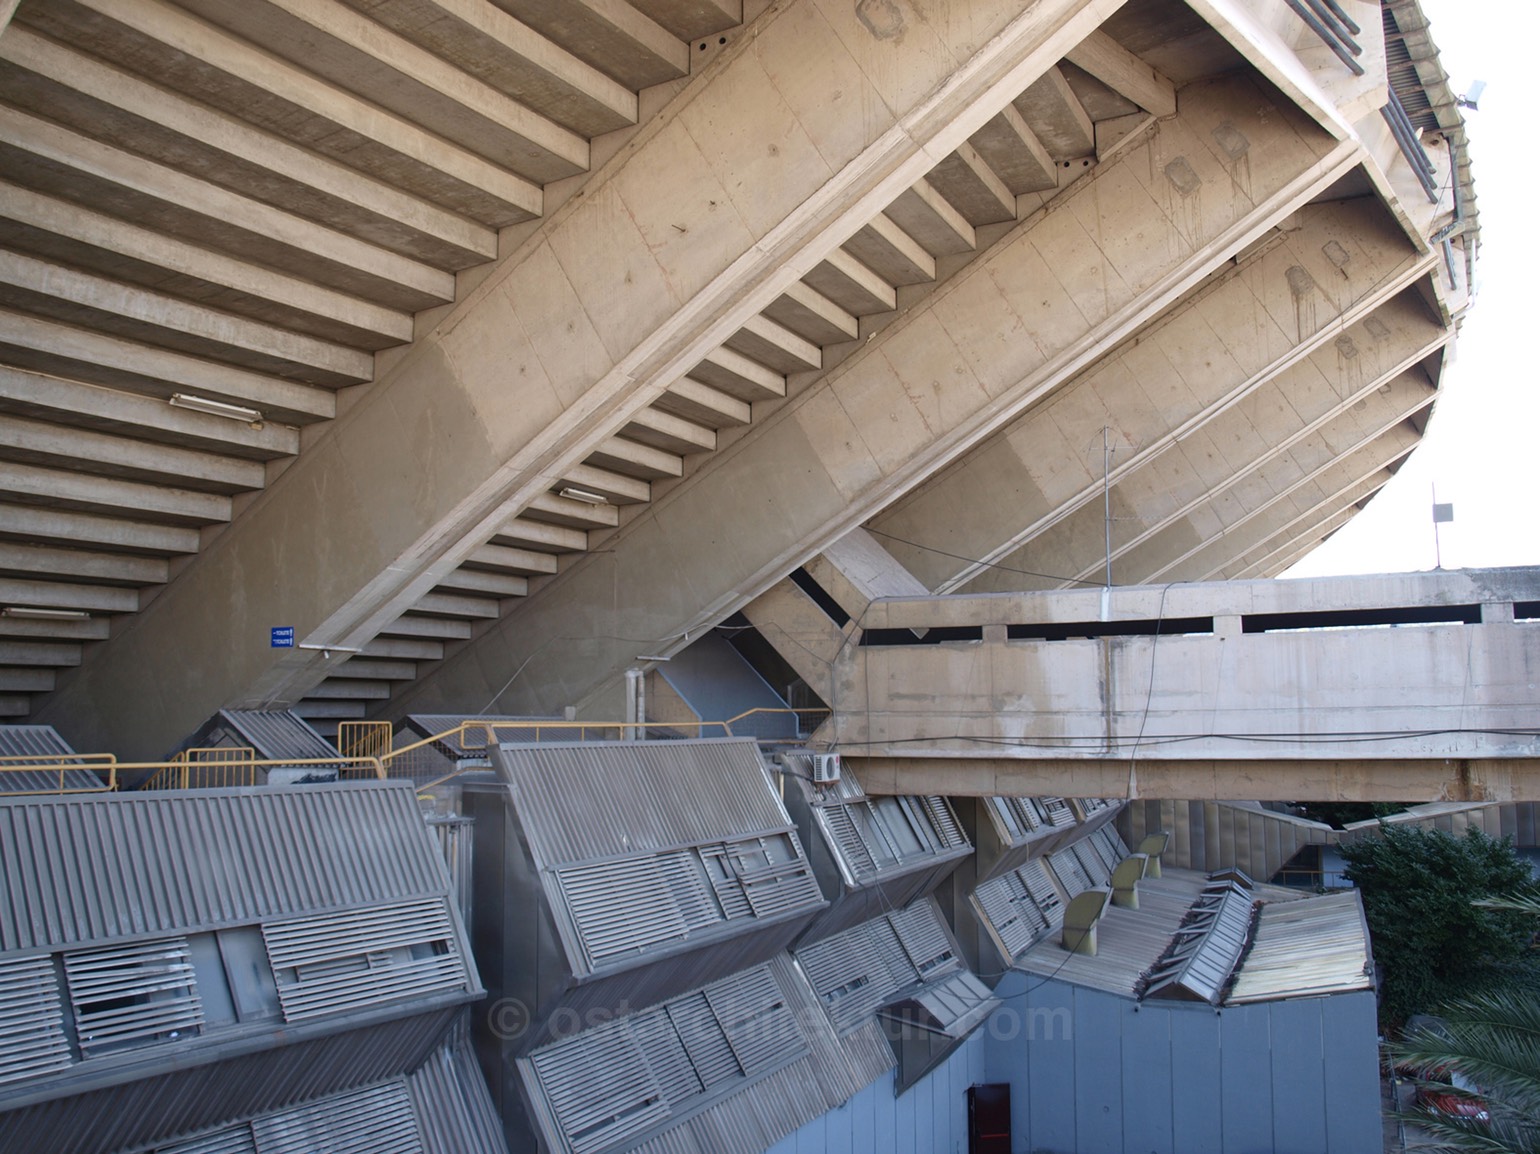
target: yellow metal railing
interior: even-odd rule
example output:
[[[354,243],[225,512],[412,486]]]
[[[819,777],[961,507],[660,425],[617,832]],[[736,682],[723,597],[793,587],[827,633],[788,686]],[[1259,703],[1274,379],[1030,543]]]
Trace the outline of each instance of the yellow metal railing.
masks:
[[[0,794],[6,796],[45,795],[108,792],[117,789],[117,762],[112,754],[72,754],[14,755],[0,757],[0,774],[39,773],[56,775],[57,785],[51,788],[37,789],[24,789],[0,788]],[[66,784],[68,771],[85,771],[96,775],[99,784],[91,785]]]
[[[163,789],[218,788],[258,784],[255,750],[250,747],[203,747],[183,750],[174,756],[166,767],[154,773],[139,788],[154,790]]]
[[[362,721],[344,720],[339,722],[334,744],[341,754],[352,757],[385,757],[391,753],[393,742],[393,727],[390,721]]]

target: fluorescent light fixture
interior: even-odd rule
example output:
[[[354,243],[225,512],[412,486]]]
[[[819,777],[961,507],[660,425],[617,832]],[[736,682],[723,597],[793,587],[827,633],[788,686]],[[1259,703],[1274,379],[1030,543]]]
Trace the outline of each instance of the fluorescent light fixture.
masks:
[[[643,662],[667,662],[672,659],[666,656],[648,655],[638,655],[635,660]]]
[[[175,407],[183,408],[215,416],[256,424],[262,421],[262,413],[253,408],[231,404],[190,394],[175,393],[170,398],[170,404]]]
[[[90,618],[89,612],[82,610],[74,610],[22,607],[7,607],[0,611],[0,616],[15,618],[22,618],[46,620],[76,620]]]
[[[558,493],[561,497],[595,505],[602,505],[609,504],[608,498],[600,494],[587,490],[570,486],[562,488]]]

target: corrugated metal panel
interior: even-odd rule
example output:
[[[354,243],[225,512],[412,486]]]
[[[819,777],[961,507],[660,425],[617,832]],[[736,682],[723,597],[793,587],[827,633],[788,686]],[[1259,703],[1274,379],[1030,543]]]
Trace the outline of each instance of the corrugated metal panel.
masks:
[[[8,882],[0,891],[0,951],[59,947],[257,922],[307,911],[360,906],[448,892],[444,861],[426,836],[411,786],[395,782],[326,786],[0,799],[0,873]]]
[[[443,991],[466,989],[469,983],[465,965],[456,946],[454,927],[445,898],[388,905],[288,921],[263,923],[262,932],[277,983],[278,995],[286,1021],[300,1021]]]
[[[1017,870],[977,886],[970,899],[993,934],[1006,957],[1014,958],[1028,948],[1040,932],[1048,927],[1048,922],[1032,899]]]
[[[1047,861],[1054,875],[1065,892],[1071,899],[1080,893],[1094,886],[1094,882],[1076,855],[1066,850],[1048,856]]]
[[[438,1048],[406,1082],[429,1154],[508,1154],[501,1124],[481,1071],[468,1042],[456,1041]]]
[[[892,926],[916,975],[923,980],[959,964],[955,950],[934,904],[925,900],[889,915],[887,920]]]
[[[977,977],[968,971],[958,971],[925,986],[890,1006],[893,1016],[955,1039],[962,1039],[977,1026],[1001,1003]]]
[[[215,718],[239,734],[242,743],[254,749],[259,759],[277,760],[286,759],[312,759],[336,756],[337,750],[302,719],[287,710],[222,710]]]
[[[100,789],[103,781],[97,774],[85,769],[57,769],[25,770],[7,769],[0,773],[0,792],[32,793],[55,791],[62,789]],[[0,757],[41,757],[54,758],[76,752],[50,725],[0,725]]]
[[[196,1030],[203,1020],[202,1008],[195,982],[188,944],[182,937],[64,953],[63,964],[81,1053],[85,1059],[123,1047],[170,1038]]]
[[[1228,1005],[1298,996],[1311,996],[1374,988],[1367,930],[1358,891],[1350,891],[1296,901],[1264,904],[1258,917],[1254,941],[1224,1002]]]
[[[772,831],[791,830],[791,821],[769,781],[753,740],[676,741],[502,746],[494,755],[511,789],[518,814],[537,865],[543,868],[712,843]]]
[[[18,725],[6,724],[0,726],[0,757],[48,756],[74,754],[73,748],[50,725]]]
[[[72,1059],[64,1028],[61,997],[53,961],[47,956],[0,960],[0,1084],[68,1067]]]
[[[393,1083],[329,1097],[318,1102],[253,1121],[252,1126],[258,1154],[383,1154],[424,1154],[410,1097],[402,1083]]]

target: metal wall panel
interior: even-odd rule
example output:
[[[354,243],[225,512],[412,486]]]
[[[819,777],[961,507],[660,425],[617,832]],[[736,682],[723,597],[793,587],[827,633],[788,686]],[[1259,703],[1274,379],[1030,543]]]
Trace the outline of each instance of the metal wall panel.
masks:
[[[0,952],[66,946],[251,923],[308,911],[352,907],[446,893],[449,884],[445,863],[426,836],[411,786],[394,782],[326,786],[0,799],[0,873],[8,882],[0,891]]]
[[[427,1154],[508,1154],[499,1119],[481,1071],[467,1041],[458,1039],[435,1050],[418,1070],[408,1077],[407,1084],[425,1141]],[[463,1025],[455,1033],[463,1033]]]
[[[337,755],[337,750],[301,718],[286,710],[232,710],[221,711],[212,718],[185,744],[189,747],[202,747],[206,736],[221,728],[228,729],[241,745],[252,747],[257,758],[266,760],[327,758]]]

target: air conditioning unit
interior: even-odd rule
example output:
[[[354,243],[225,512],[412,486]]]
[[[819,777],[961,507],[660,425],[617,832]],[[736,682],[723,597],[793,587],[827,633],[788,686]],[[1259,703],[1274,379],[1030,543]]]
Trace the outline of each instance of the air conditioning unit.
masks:
[[[812,781],[817,784],[830,784],[839,781],[841,776],[841,762],[840,755],[836,753],[819,753],[812,756]]]

